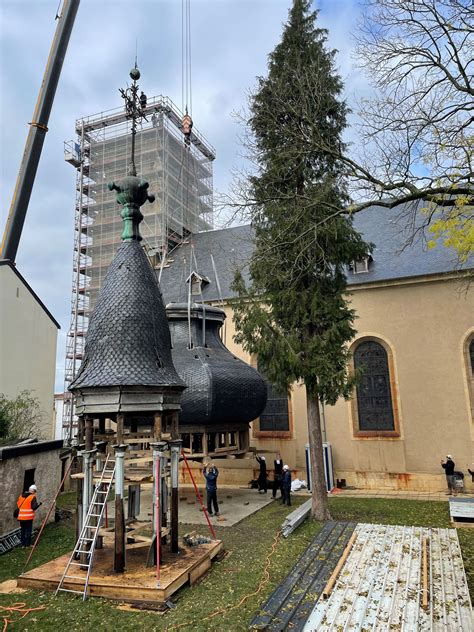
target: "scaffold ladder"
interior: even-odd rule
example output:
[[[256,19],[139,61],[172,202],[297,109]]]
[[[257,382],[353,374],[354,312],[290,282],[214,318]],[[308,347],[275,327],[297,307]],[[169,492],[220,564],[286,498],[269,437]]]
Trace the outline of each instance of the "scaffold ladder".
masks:
[[[115,461],[108,455],[99,480],[95,488],[79,538],[69,559],[55,593],[62,591],[70,593],[81,594],[83,600],[87,600],[87,593],[96,545],[108,498],[115,476]],[[74,566],[86,571],[85,575],[74,574]],[[64,588],[67,583],[75,585],[80,589]]]

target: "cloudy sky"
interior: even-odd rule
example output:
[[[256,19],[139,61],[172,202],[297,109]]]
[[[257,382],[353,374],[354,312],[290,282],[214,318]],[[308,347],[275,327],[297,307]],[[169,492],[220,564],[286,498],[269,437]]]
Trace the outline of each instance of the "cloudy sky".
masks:
[[[141,86],[149,96],[161,94],[168,96],[181,108],[181,0],[82,0],[80,5],[59,84],[17,258],[18,269],[61,324],[58,345],[56,391],[63,389],[65,337],[69,326],[72,270],[75,171],[63,159],[63,141],[74,138],[74,123],[77,118],[121,106],[118,87],[124,86],[134,62],[136,43],[138,39],[138,64],[142,73]],[[291,0],[191,0],[193,116],[195,127],[215,146],[214,181],[217,190],[225,192],[231,180],[231,170],[241,163],[238,126],[231,114],[245,106],[246,94],[255,86],[255,77],[266,73],[267,55],[279,41]],[[0,226],[3,231],[31,118],[56,25],[55,18],[59,0],[0,0]],[[361,9],[359,0],[315,0],[314,5],[320,11],[319,24],[329,29],[329,45],[339,50],[337,62],[346,87],[346,98],[349,103],[368,90],[367,81],[355,67],[352,52],[354,44],[352,38]]]

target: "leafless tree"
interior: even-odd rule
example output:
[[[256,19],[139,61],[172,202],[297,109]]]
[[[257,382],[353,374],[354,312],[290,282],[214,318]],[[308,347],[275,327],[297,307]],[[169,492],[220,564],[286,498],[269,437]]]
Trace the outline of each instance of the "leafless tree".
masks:
[[[434,212],[444,207],[444,219],[457,219],[457,229],[472,230],[474,195],[473,179],[474,119],[474,5],[471,0],[365,0],[363,17],[357,37],[357,59],[367,73],[375,89],[375,97],[359,102],[359,127],[362,150],[355,154],[343,156],[351,182],[351,193],[356,201],[352,209],[357,212],[375,203],[391,208],[419,201],[432,202],[426,210],[427,223],[432,222]]]

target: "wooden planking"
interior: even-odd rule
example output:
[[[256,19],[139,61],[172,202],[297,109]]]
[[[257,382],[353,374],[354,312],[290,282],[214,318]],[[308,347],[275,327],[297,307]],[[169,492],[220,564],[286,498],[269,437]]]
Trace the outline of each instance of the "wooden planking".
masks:
[[[190,571],[189,581],[191,586],[195,584],[211,567],[212,562],[210,557],[206,557],[201,563]]]
[[[223,548],[222,541],[216,541],[196,547],[189,547],[181,543],[180,556],[171,554],[164,549],[164,563],[161,569],[160,588],[156,584],[156,568],[145,568],[147,546],[142,547],[130,545],[127,549],[127,566],[124,574],[115,574],[112,570],[113,563],[112,556],[113,551],[108,547],[97,551],[89,585],[89,594],[115,600],[143,602],[149,601],[161,603],[166,601],[182,586],[188,583],[195,583],[211,567],[211,561]],[[66,554],[20,576],[17,583],[19,587],[55,591],[70,554]],[[81,580],[68,580],[66,588],[77,589],[81,584]],[[78,570],[78,575],[86,574],[82,571]]]
[[[464,498],[458,499],[450,498],[449,503],[450,514],[452,519],[474,519],[474,498]]]

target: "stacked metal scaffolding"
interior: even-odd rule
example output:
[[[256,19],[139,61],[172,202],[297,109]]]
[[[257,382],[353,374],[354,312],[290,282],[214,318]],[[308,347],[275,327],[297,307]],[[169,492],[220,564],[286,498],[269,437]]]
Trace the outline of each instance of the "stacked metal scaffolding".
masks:
[[[67,390],[76,373],[83,357],[85,336],[90,316],[106,272],[120,241],[122,223],[114,192],[108,190],[107,183],[122,178],[126,174],[130,152],[130,124],[123,107],[76,121],[77,140],[65,142],[65,160],[76,168],[75,242],[74,247],[71,322],[67,337],[63,418],[63,439],[71,440],[76,426],[71,396]],[[143,207],[144,217],[141,231],[145,248],[154,266],[160,265],[162,259],[191,234],[212,228],[213,198],[212,164],[215,157],[215,151],[194,128],[186,144],[182,130],[182,114],[169,98],[159,96],[149,99],[145,111],[146,117],[136,135],[135,163],[140,177],[149,182],[149,189],[156,197],[155,202]]]

